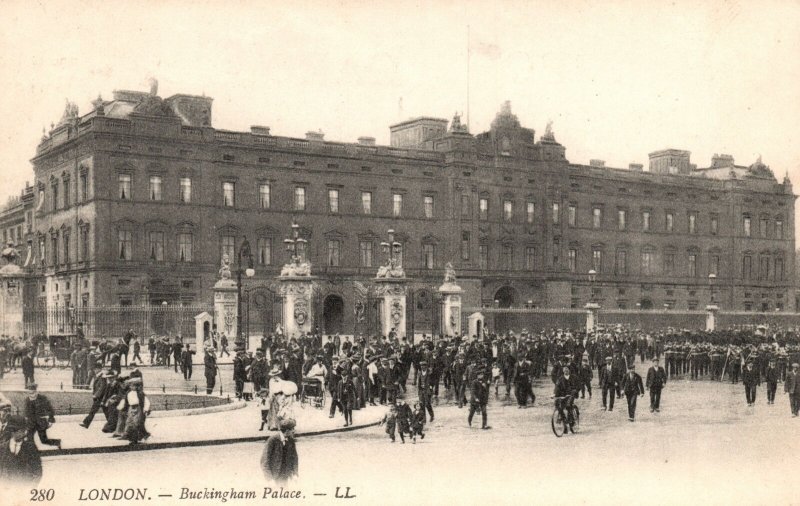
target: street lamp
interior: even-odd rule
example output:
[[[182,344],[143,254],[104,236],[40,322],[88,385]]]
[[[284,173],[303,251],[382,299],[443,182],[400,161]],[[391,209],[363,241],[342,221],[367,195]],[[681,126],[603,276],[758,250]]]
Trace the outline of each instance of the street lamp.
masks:
[[[292,230],[292,237],[283,240],[287,250],[290,254],[291,258],[291,263],[297,265],[305,259],[305,245],[308,241],[301,237],[298,223],[292,222],[291,226]]]
[[[711,272],[708,276],[710,293],[710,302],[713,306],[715,303],[715,296],[714,285],[716,278],[716,274]]]
[[[402,246],[401,243],[395,240],[395,231],[392,229],[388,229],[389,241],[383,241],[380,243],[382,250],[387,256],[390,270],[393,270],[402,267],[401,250]]]
[[[243,273],[247,277],[253,277],[255,273],[253,266],[253,258],[249,242],[245,235],[238,251],[237,260],[237,331],[236,340],[237,346],[243,342],[242,335],[242,277]],[[247,262],[247,267],[243,269],[243,257]],[[249,343],[246,343],[246,347],[249,347]]]

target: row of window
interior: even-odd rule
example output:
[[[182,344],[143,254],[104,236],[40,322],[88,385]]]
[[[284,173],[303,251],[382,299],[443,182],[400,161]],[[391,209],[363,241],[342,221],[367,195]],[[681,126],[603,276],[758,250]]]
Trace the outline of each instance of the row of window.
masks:
[[[770,219],[762,217],[759,221],[759,235],[763,238],[772,237],[776,239],[784,239],[783,218],[779,216],[775,218],[772,234],[770,234]],[[604,228],[604,205],[594,205],[591,209],[591,228],[598,229]],[[502,221],[511,222],[515,220],[515,201],[505,198],[502,202]],[[697,211],[691,211],[687,213],[686,230],[689,234],[699,234],[699,219]],[[616,218],[616,229],[621,231],[629,230],[629,211],[625,209],[617,209]],[[649,210],[642,210],[640,217],[640,231],[647,232],[653,231],[653,212]],[[478,219],[482,221],[489,221],[489,197],[481,197],[478,201]],[[675,232],[675,213],[671,211],[664,211],[663,232]],[[567,224],[571,227],[577,227],[578,213],[578,204],[569,204],[567,208]],[[536,204],[530,201],[525,203],[525,222],[529,224],[535,223],[536,217]],[[462,218],[470,218],[472,205],[470,196],[462,193],[461,204],[461,212]],[[551,219],[553,225],[561,225],[561,205],[554,201],[551,205]],[[715,235],[719,234],[719,215],[712,213],[709,218],[708,234]],[[751,218],[749,214],[744,214],[742,224],[742,234],[747,237],[751,237]]]
[[[41,266],[44,267],[49,265],[55,267],[62,265],[68,265],[73,261],[72,254],[72,232],[71,228],[64,228],[60,230],[50,232],[49,251],[48,249],[47,238],[45,234],[39,234],[38,239],[38,259]],[[77,261],[88,261],[90,258],[90,243],[89,228],[87,224],[79,226],[77,249]]]
[[[60,180],[54,177],[51,178],[50,187],[51,187],[49,208],[50,212],[70,207],[72,203],[72,195],[71,178],[65,174]],[[87,171],[79,174],[78,188],[77,186],[78,193],[77,198],[79,203],[89,199],[89,179]],[[45,195],[45,184],[39,184],[37,209],[42,209],[44,205]]]
[[[225,207],[237,207],[237,192],[236,183],[232,181],[225,181],[221,183],[222,195],[222,200],[221,204]],[[163,181],[161,176],[150,176],[148,199],[152,201],[163,201]],[[119,187],[118,196],[120,200],[132,200],[131,178],[130,174],[120,174],[118,181]],[[188,177],[181,177],[179,181],[179,199],[181,203],[192,203],[192,179]],[[307,205],[306,186],[295,186],[293,196],[293,211],[305,211]],[[262,182],[259,186],[259,208],[264,209],[271,209],[271,184]],[[340,191],[336,189],[328,189],[328,212],[337,215],[340,211]],[[373,214],[373,193],[369,191],[361,191],[361,213],[366,214]],[[404,193],[392,193],[392,214],[395,218],[403,215]],[[426,218],[434,218],[435,202],[433,195],[423,195],[423,213]]]

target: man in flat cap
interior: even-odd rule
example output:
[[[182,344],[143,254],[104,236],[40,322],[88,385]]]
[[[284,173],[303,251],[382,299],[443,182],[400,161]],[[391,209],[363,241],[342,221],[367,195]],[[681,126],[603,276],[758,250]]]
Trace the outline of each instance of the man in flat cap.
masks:
[[[36,383],[30,383],[27,388],[29,392],[28,397],[25,402],[25,414],[28,426],[28,436],[33,442],[33,434],[38,433],[41,444],[55,446],[61,449],[61,439],[49,439],[47,435],[47,430],[55,421],[54,414],[54,410],[50,401],[45,395],[39,394]]]

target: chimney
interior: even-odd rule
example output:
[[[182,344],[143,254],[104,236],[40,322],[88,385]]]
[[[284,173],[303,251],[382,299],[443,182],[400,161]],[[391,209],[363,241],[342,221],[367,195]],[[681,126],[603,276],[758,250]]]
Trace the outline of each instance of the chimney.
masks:
[[[373,137],[363,136],[358,138],[358,143],[359,145],[368,146],[375,146],[376,144],[376,139]]]
[[[642,172],[643,170],[643,164],[635,163],[629,163],[629,170],[634,171]]]
[[[317,132],[314,132],[310,131],[306,133],[306,139],[310,141],[323,142],[324,140],[324,134],[321,130]]]
[[[732,167],[734,164],[734,159],[732,155],[726,154],[715,154],[712,158],[712,168],[728,167]]]
[[[605,166],[605,161],[603,160],[595,159],[591,159],[588,164],[592,167],[604,168]]]
[[[268,136],[270,135],[270,128],[271,127],[254,125],[250,127],[251,134],[255,135]]]

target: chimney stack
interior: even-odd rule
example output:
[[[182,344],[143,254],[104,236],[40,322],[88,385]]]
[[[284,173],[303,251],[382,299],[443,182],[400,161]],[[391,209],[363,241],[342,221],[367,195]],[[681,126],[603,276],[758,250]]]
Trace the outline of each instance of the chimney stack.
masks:
[[[373,137],[363,136],[358,138],[358,143],[359,145],[368,146],[375,146],[376,144],[376,139]]]

